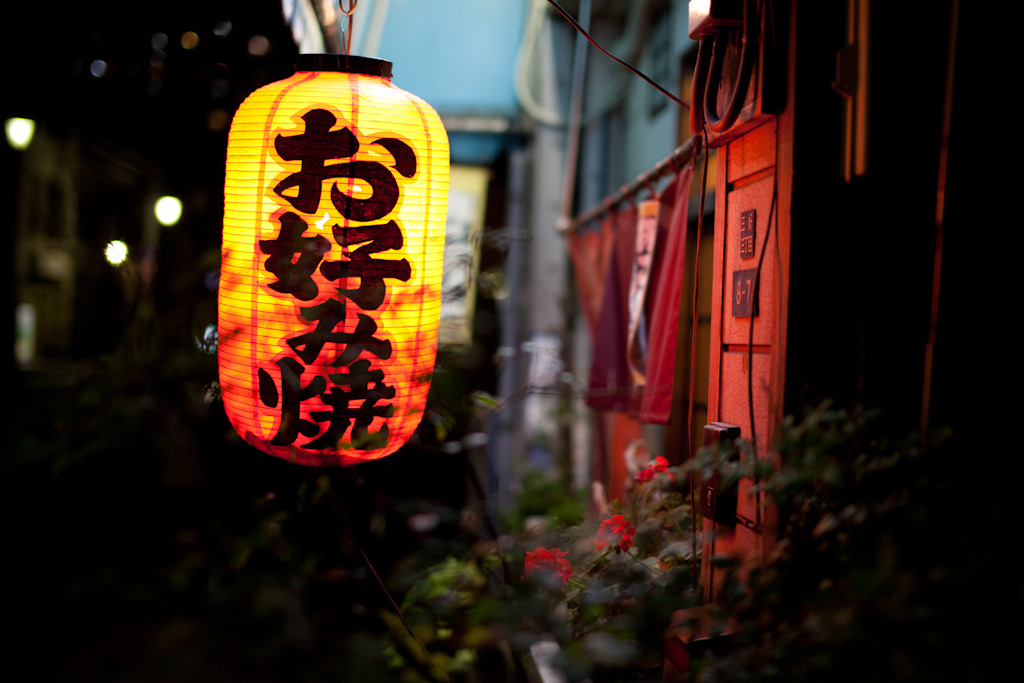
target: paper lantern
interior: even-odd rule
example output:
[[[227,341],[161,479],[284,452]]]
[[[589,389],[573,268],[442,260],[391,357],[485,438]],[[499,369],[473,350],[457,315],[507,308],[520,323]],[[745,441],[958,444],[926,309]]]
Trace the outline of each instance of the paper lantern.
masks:
[[[270,454],[308,465],[348,465],[387,456],[407,441],[422,418],[435,358],[440,307],[449,169],[448,138],[437,114],[427,103],[393,85],[389,61],[339,55],[299,55],[295,75],[257,90],[242,103],[233,119],[228,142],[219,307],[218,350],[221,391],[227,415],[237,432],[250,444]]]

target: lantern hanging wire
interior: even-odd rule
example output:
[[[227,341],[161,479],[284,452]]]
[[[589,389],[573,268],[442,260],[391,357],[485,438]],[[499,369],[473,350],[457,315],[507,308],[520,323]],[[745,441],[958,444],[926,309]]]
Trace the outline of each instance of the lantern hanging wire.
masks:
[[[345,55],[351,55],[351,44],[353,25],[353,14],[357,5],[357,0],[351,0],[351,5],[346,10],[344,0],[339,0],[339,9],[347,18],[347,27],[345,31],[344,43]]]

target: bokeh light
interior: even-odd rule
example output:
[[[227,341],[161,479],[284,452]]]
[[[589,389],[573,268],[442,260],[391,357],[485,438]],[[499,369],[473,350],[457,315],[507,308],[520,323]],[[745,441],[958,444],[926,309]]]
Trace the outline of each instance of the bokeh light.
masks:
[[[207,127],[211,132],[219,133],[227,130],[231,119],[231,114],[227,111],[223,109],[214,109],[207,116]]]
[[[159,223],[164,226],[173,226],[180,220],[182,213],[182,203],[179,198],[171,196],[162,196],[156,202],[154,208],[154,212]]]
[[[117,240],[113,240],[107,244],[104,252],[106,260],[112,265],[119,266],[124,263],[128,255],[128,247],[123,241]]]
[[[33,120],[24,118],[10,118],[5,121],[5,132],[8,144],[12,148],[20,151],[25,149],[30,145],[34,135],[35,123]]]
[[[247,46],[247,51],[254,56],[262,56],[266,55],[270,48],[270,44],[267,38],[261,35],[254,35],[249,40]]]

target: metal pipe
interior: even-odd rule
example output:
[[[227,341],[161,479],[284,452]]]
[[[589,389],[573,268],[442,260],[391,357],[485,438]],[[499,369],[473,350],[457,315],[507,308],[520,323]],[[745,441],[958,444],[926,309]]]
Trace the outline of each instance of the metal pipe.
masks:
[[[584,90],[587,53],[587,42],[582,33],[577,33],[573,69],[571,105],[566,147],[565,170],[561,212],[558,222],[559,230],[570,221],[577,171]],[[591,0],[581,0],[578,22],[585,31],[589,31],[591,12]]]
[[[375,0],[372,7],[372,12],[368,27],[365,33],[365,39],[362,45],[362,49],[358,53],[370,57],[377,57],[384,27],[386,23],[390,4],[390,0]]]
[[[500,362],[497,391],[501,408],[490,426],[488,448],[495,479],[490,484],[489,492],[499,511],[503,513],[510,510],[515,501],[514,478],[514,465],[523,458],[522,429],[522,403],[519,393],[523,384],[523,364],[519,351],[523,335],[523,297],[518,295],[523,289],[523,270],[526,263],[526,245],[524,237],[526,230],[528,167],[527,151],[521,141],[513,140],[508,155],[508,197],[506,211],[506,223],[510,236],[504,270],[506,295],[498,300],[500,340]]]
[[[313,3],[314,11],[317,17],[323,39],[325,50],[329,53],[338,54],[343,51],[344,44],[340,31],[337,8],[337,0],[320,0]]]
[[[690,161],[698,151],[695,142],[699,138],[691,138],[674,150],[672,154],[657,163],[653,168],[637,177],[634,181],[623,186],[615,193],[607,197],[599,204],[579,214],[574,218],[560,231],[564,234],[571,233],[584,225],[608,212],[616,205],[630,198],[642,190],[653,185],[656,181],[670,173],[674,173],[685,164]]]

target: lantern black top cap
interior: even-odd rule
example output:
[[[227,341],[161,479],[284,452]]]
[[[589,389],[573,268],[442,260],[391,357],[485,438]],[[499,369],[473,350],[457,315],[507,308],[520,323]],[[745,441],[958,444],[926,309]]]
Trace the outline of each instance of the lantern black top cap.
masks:
[[[330,71],[361,74],[386,78],[391,78],[392,73],[391,69],[392,63],[388,61],[372,58],[339,54],[298,54],[296,64],[296,71]]]

